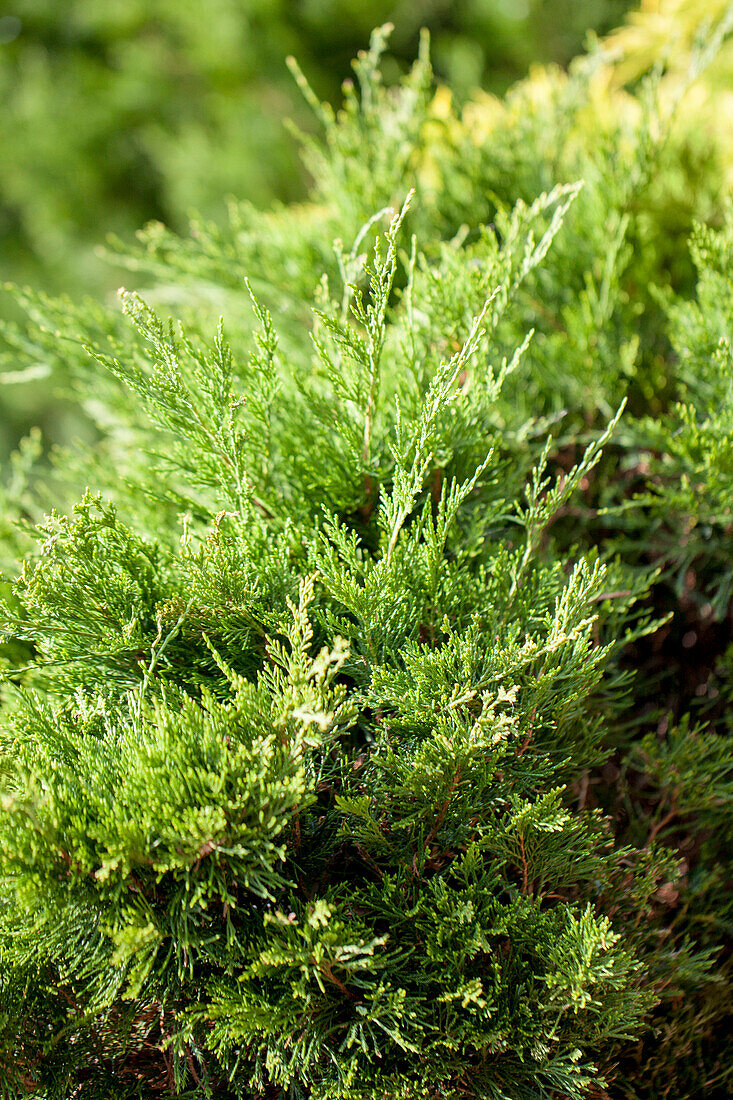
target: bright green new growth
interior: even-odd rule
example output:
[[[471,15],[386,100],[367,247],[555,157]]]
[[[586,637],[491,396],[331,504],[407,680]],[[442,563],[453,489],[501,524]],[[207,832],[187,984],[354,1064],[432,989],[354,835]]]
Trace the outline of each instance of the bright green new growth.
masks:
[[[654,156],[648,102],[622,151],[634,168],[626,182],[611,154],[617,131],[562,144],[589,76],[581,71],[547,108],[557,139],[557,187],[540,186],[543,118],[525,115],[538,146],[499,127],[484,150],[431,125],[427,52],[400,89],[384,90],[378,76],[382,35],[356,67],[363,86],[338,119],[324,113],[326,149],[309,149],[317,203],[218,231],[205,226],[187,243],[152,228],[134,264],[152,266],[159,283],[143,296],[122,292],[123,312],[24,295],[29,323],[4,335],[18,363],[42,359],[62,372],[102,438],[57,460],[50,486],[60,510],[42,519],[23,479],[32,451],[16,463],[17,526],[8,532],[0,835],[0,1088],[10,1097],[237,1097],[270,1100],[517,1100],[648,1095],[630,1067],[629,1045],[655,1020],[675,1038],[675,998],[687,997],[684,1041],[705,1043],[710,972],[727,918],[710,923],[704,908],[719,885],[724,809],[731,796],[722,738],[683,718],[669,733],[633,740],[628,654],[664,620],[671,586],[655,572],[667,559],[644,545],[625,556],[628,527],[612,528],[617,557],[595,550],[600,504],[626,524],[626,486],[619,472],[648,428],[633,415],[644,394],[661,404],[681,379],[659,378],[666,321],[661,305],[641,323],[635,281],[666,268],[653,251],[636,263],[633,233],[660,239],[645,189]],[[686,852],[661,846],[671,809],[701,818]],[[626,817],[588,792],[607,766],[623,777]],[[701,388],[699,421],[684,413],[690,431],[716,431]],[[701,230],[702,312],[714,241]],[[678,295],[667,310],[686,331],[695,307]],[[665,519],[690,513],[681,477]],[[686,890],[686,911],[670,921],[666,906]],[[696,750],[715,778],[706,786],[693,765]],[[664,792],[656,798],[634,781],[634,768]],[[179,323],[162,317],[177,284]],[[702,324],[691,357],[712,337]],[[561,441],[550,433],[567,405]],[[692,443],[675,454],[695,466]],[[627,389],[633,409],[617,423]]]

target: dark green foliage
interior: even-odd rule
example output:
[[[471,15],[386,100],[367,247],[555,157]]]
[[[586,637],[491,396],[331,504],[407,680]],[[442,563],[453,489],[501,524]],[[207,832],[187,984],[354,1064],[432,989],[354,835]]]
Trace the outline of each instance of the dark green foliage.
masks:
[[[694,301],[668,301],[671,346],[677,361],[680,402],[665,421],[645,423],[651,480],[653,494],[645,502],[657,526],[658,552],[674,567],[676,589],[698,603],[704,618],[724,618],[733,593],[733,516],[730,491],[733,475],[733,381],[730,344],[733,327],[733,231],[729,213],[721,230],[698,227],[690,245],[699,275]]]
[[[1,750],[0,1083],[7,1097],[208,1096],[292,1100],[649,1098],[725,1095],[731,1064],[719,1039],[731,999],[723,952],[730,937],[730,798],[726,521],[730,229],[697,228],[691,264],[686,236],[714,212],[721,185],[713,153],[703,175],[690,170],[690,143],[655,98],[655,81],[601,109],[597,57],[547,85],[520,87],[484,131],[433,101],[427,49],[398,89],[384,89],[378,70],[385,32],[377,32],[340,116],[319,107],[326,143],[307,142],[314,202],[264,216],[236,207],[227,230],[200,223],[188,241],[154,225],[125,261],[153,279],[142,298],[122,291],[122,312],[24,294],[27,322],[5,330],[6,352],[20,369],[47,362],[75,396],[97,438],[58,455],[43,493],[26,488],[32,445],[17,461],[3,525],[6,599]],[[700,633],[711,630],[708,674],[669,686]],[[664,206],[655,182],[662,171],[680,185]],[[712,489],[702,502],[693,489],[704,475]]]

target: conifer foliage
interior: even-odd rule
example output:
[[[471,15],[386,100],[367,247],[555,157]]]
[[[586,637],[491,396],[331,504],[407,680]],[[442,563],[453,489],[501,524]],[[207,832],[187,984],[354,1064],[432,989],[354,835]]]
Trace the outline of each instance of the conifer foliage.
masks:
[[[723,621],[731,582],[720,566],[727,531],[729,230],[697,229],[693,251],[701,279],[694,299],[685,243],[671,242],[648,188],[659,157],[688,172],[684,143],[659,132],[652,94],[601,133],[586,125],[588,69],[524,116],[526,127],[556,126],[556,182],[542,188],[543,152],[517,140],[511,105],[484,138],[432,98],[427,50],[398,90],[380,85],[381,31],[355,68],[361,85],[338,118],[319,106],[327,141],[307,147],[315,202],[265,216],[237,208],[229,231],[201,225],[187,242],[153,226],[126,262],[155,276],[147,294],[121,293],[122,311],[20,293],[29,320],[3,337],[19,368],[40,359],[55,367],[98,432],[98,442],[57,456],[45,490],[28,488],[34,442],[18,456],[7,496],[0,840],[0,1087],[6,1097],[231,1097],[270,1100],[506,1100],[650,1096],[681,1053],[689,1062],[678,1096],[725,1077],[709,1038],[729,995],[718,961],[730,918],[713,898],[724,883],[731,765],[717,715],[657,714],[631,700],[652,690],[653,672],[629,659],[666,635],[670,605],[694,558],[709,619]],[[701,517],[693,489],[702,461],[718,480]],[[696,532],[678,560],[665,533],[676,521]],[[623,128],[630,174],[625,181],[609,151]],[[637,412],[644,394],[665,412],[653,425]],[[712,172],[697,189],[699,218],[716,186]],[[677,374],[660,379],[669,332]],[[506,197],[486,182],[498,164]],[[676,443],[655,451],[653,430]]]

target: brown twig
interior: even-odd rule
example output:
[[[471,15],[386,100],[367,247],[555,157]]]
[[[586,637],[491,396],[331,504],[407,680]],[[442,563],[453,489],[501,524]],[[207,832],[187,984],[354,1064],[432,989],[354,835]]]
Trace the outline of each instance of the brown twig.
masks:
[[[649,848],[652,844],[661,830],[677,816],[677,810],[673,807],[662,819],[653,826],[650,832],[645,846],[645,850]]]
[[[461,766],[459,764],[453,778],[450,783],[446,797],[439,811],[434,824],[425,840],[425,849],[429,849],[429,847],[434,840],[444,820],[449,805],[454,792],[460,780],[461,774]]]
[[[584,809],[587,797],[589,786],[589,771],[586,769],[582,774],[579,787],[578,798],[578,809],[580,810]]]
[[[537,709],[536,705],[530,712],[530,722],[528,731],[526,736],[516,756],[519,758],[524,754],[530,743],[532,738]]]
[[[332,971],[332,964],[329,962],[324,962],[319,967],[319,971],[341,991],[346,996],[351,998],[353,995],[345,985]]]
[[[528,865],[525,852],[524,838],[520,835],[520,851],[522,863],[522,881],[521,892],[525,895],[528,891]]]
[[[198,1087],[202,1087],[202,1081],[195,1067],[193,1056],[189,1044],[185,1043],[185,1048],[187,1063],[190,1071]]]

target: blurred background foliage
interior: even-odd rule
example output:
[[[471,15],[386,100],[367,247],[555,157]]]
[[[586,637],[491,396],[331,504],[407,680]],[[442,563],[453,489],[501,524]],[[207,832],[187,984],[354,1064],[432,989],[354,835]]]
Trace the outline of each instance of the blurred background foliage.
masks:
[[[286,115],[307,126],[309,118],[286,67],[285,55],[295,54],[320,97],[336,103],[356,52],[366,46],[373,27],[390,19],[396,25],[390,48],[395,71],[414,59],[421,25],[432,31],[432,54],[438,77],[464,95],[481,84],[501,92],[535,60],[567,63],[582,45],[588,29],[610,30],[627,6],[620,0],[383,0],[209,0],[204,8],[192,0],[75,0],[12,0],[12,7],[0,20],[0,93],[3,102],[0,230],[6,265],[67,290],[71,281],[83,280],[88,286],[100,277],[86,248],[106,231],[128,232],[153,217],[181,229],[191,208],[208,217],[222,212],[227,193],[262,204],[299,197],[304,187],[294,145],[282,121]]]
[[[460,99],[479,86],[501,94],[535,62],[567,63],[581,49],[588,32],[607,33],[624,17],[627,0],[208,0],[204,7],[196,0],[11,0],[0,11],[0,278],[57,293],[103,295],[115,289],[120,276],[95,250],[110,232],[126,237],[152,218],[181,231],[194,211],[206,218],[224,219],[228,195],[263,206],[304,197],[307,185],[294,138],[282,121],[288,117],[305,130],[315,124],[284,62],[293,53],[321,98],[338,104],[343,80],[351,76],[351,59],[367,45],[372,27],[389,20],[395,24],[386,79],[396,79],[416,57],[420,27],[431,30],[431,53],[438,80],[449,84]],[[32,423],[40,423],[47,440],[63,439],[71,429],[62,406],[49,392],[47,383],[31,380],[0,388],[0,457],[5,457]],[[0,318],[13,309],[4,295]]]
[[[396,80],[416,57],[421,26],[430,29],[432,61],[438,82],[449,86],[459,103],[472,99],[485,110],[478,88],[499,97],[532,69],[531,85],[543,96],[546,65],[566,67],[592,35],[603,36],[614,62],[607,70],[619,89],[661,62],[668,90],[688,81],[685,60],[696,37],[728,11],[728,0],[644,0],[630,11],[628,0],[209,0],[204,7],[193,0],[10,0],[0,16],[0,278],[77,298],[84,292],[98,298],[113,292],[121,276],[97,249],[109,233],[129,240],[143,224],[155,219],[181,232],[193,213],[224,223],[229,196],[265,207],[306,197],[308,184],[287,119],[305,131],[316,125],[286,66],[286,56],[295,54],[319,98],[339,104],[342,82],[351,76],[351,59],[367,44],[372,27],[390,20],[395,25],[384,77]],[[40,424],[47,443],[66,439],[79,427],[40,371],[12,374],[13,362],[0,363],[0,396],[0,459],[4,459],[33,424]],[[686,101],[686,115],[712,116],[729,169],[733,160],[733,44],[724,45]],[[11,299],[2,296],[0,318],[12,316]]]

